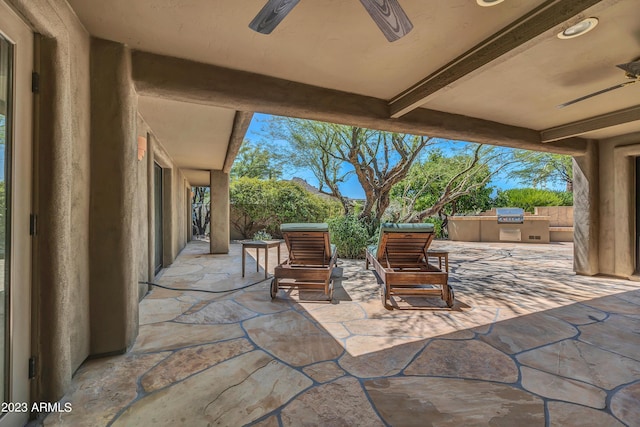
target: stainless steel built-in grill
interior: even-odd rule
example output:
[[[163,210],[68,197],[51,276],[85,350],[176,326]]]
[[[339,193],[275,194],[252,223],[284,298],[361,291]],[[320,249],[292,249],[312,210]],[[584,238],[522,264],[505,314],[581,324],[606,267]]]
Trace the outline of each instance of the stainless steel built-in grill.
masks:
[[[524,224],[524,210],[520,208],[496,208],[497,222],[499,224]]]

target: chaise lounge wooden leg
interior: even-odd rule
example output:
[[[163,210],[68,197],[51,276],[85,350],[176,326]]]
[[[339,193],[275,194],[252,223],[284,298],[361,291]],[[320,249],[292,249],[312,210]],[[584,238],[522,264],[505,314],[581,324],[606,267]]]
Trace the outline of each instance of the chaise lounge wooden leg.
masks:
[[[382,303],[384,308],[388,310],[393,310],[393,307],[389,304],[387,304],[388,297],[387,286],[384,282],[381,286],[380,292]]]
[[[453,308],[455,301],[455,294],[453,289],[454,288],[449,285],[448,284],[443,287],[443,289],[446,288],[446,297],[444,298],[446,303],[449,308]]]

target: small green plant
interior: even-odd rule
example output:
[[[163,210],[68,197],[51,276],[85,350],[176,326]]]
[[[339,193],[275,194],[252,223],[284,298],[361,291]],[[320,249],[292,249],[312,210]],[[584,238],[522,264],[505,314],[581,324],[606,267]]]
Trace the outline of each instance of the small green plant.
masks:
[[[272,239],[272,235],[267,232],[267,231],[263,229],[258,231],[254,234],[252,239],[255,240],[270,240]]]
[[[370,237],[365,227],[358,218],[352,215],[348,215],[329,219],[328,221],[332,243],[336,245],[339,256],[345,258],[363,258],[365,253],[365,249],[370,240]]]

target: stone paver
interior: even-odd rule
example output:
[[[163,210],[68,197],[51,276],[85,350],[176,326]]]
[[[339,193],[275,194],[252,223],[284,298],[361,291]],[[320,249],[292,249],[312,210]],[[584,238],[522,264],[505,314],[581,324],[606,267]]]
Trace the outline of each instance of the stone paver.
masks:
[[[249,341],[243,338],[213,344],[197,346],[177,351],[146,373],[141,379],[141,384],[145,391],[150,392],[168,386],[204,369],[243,353],[251,351],[255,348]]]
[[[571,402],[599,409],[605,409],[606,392],[589,384],[564,378],[527,367],[521,367],[522,380],[522,384],[525,389],[536,394],[552,399]]]
[[[623,388],[614,395],[611,401],[611,407],[612,413],[624,422],[631,426],[635,426],[640,425],[640,382]]]
[[[233,338],[238,338],[245,335],[238,324],[212,325],[198,325],[164,322],[141,326],[138,337],[132,351],[137,352],[144,352],[166,350],[170,350],[193,345],[213,342]]]
[[[485,244],[436,241],[431,248],[450,251],[450,280],[457,293],[454,310],[443,309],[433,301],[419,298],[397,304],[421,306],[421,310],[386,310],[382,306],[374,273],[364,269],[364,261],[341,260],[333,274],[336,288],[333,303],[306,300],[312,294],[282,291],[272,302],[263,272],[248,271],[244,279],[240,273],[240,245],[231,245],[230,255],[208,255],[209,243],[191,242],[156,281],[179,290],[153,288],[140,305],[140,330],[133,349],[124,355],[87,361],[78,371],[63,401],[73,404],[73,412],[51,414],[43,420],[45,426],[250,425],[266,427],[312,425],[563,426],[638,426],[640,412],[640,283],[608,278],[577,276],[572,272],[572,245]],[[215,294],[191,291],[195,289],[225,292]]]
[[[564,402],[552,401],[548,403],[549,418],[550,420],[549,427],[623,427],[624,425],[612,416],[602,411],[595,410],[591,408]]]
[[[231,300],[224,301],[218,301],[210,303],[193,313],[183,315],[176,318],[175,321],[182,323],[207,324],[215,324],[234,323],[249,319],[258,314]]]
[[[123,409],[135,399],[137,395],[136,384],[138,377],[168,356],[168,352],[140,355],[130,354],[123,357],[112,357],[88,361],[79,370],[76,374],[72,385],[72,389],[65,398],[64,402],[70,402],[77,410],[65,413],[51,414],[44,422],[44,426],[76,426],[107,425],[119,411]]]
[[[588,344],[572,340],[567,340],[559,343],[546,346],[520,354],[517,358],[521,364],[557,375],[589,383],[602,388],[610,390],[634,380],[640,379],[640,362],[609,352]]]
[[[623,318],[612,316],[604,321],[579,327],[581,334],[579,340],[612,352],[640,361],[640,334],[638,329],[635,331],[627,328],[630,324],[634,324],[640,329],[640,319],[635,319],[628,317]]]
[[[480,339],[497,348],[509,354],[514,354],[526,350],[537,347],[546,343],[553,342],[572,337],[578,334],[578,330],[569,324],[557,318],[544,314],[534,314],[515,318],[509,321],[500,322],[495,325],[488,335],[480,337]]]
[[[365,382],[365,386],[372,400],[385,420],[391,425],[406,426],[422,426],[426,425],[449,426],[489,425],[522,426],[544,425],[544,405],[541,399],[531,394],[507,385],[469,380],[413,377],[403,377],[369,381]]]
[[[307,376],[320,383],[328,382],[336,379],[344,375],[345,375],[345,371],[340,368],[335,362],[321,362],[316,364],[305,367],[303,371]]]
[[[322,361],[335,359],[343,352],[343,348],[325,331],[312,323],[303,316],[294,312],[283,312],[248,320],[243,323],[249,337],[260,347],[284,361],[294,366],[303,366]]]
[[[255,420],[281,406],[294,396],[310,386],[312,382],[309,378],[273,359],[262,351],[254,351],[229,360],[206,370],[200,374],[138,400],[117,419],[113,426],[136,426],[149,425],[158,426],[203,425],[240,426]],[[269,387],[263,386],[270,383]]]
[[[502,352],[480,341],[470,341],[434,340],[426,348],[404,372],[407,375],[441,376],[513,383],[518,380],[518,370],[514,361]]]
[[[384,425],[374,411],[359,382],[354,378],[341,378],[333,382],[316,387],[299,396],[282,410],[282,416],[283,426],[352,426],[365,425],[373,427]]]
[[[340,366],[352,375],[362,378],[367,378],[396,375],[404,369],[418,352],[424,347],[424,341],[410,338],[380,337],[359,336],[351,338],[346,342],[346,353],[341,357],[339,362]]]
[[[142,325],[172,320],[181,315],[190,308],[192,304],[172,298],[165,298],[157,301],[153,299],[145,299],[140,302],[140,311],[139,324]]]

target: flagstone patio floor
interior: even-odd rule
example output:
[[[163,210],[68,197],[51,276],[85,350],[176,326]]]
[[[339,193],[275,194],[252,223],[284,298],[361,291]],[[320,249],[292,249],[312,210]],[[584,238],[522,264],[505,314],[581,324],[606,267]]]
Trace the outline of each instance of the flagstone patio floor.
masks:
[[[572,271],[572,244],[532,244],[434,242],[432,249],[449,250],[450,282],[456,290],[456,303],[452,311],[437,299],[415,299],[397,303],[414,309],[383,309],[375,274],[364,269],[364,260],[340,260],[333,274],[336,287],[333,303],[314,301],[311,294],[281,291],[272,302],[263,272],[256,272],[255,258],[248,257],[248,276],[241,278],[240,245],[233,244],[229,255],[208,255],[208,242],[189,242],[175,262],[157,280],[157,284],[182,289],[178,292],[155,287],[140,304],[140,332],[134,346],[124,355],[86,361],[75,375],[71,389],[61,402],[71,402],[72,412],[50,414],[44,421],[45,426],[385,426],[624,426],[640,426],[640,283],[612,278],[576,276]],[[189,289],[232,291],[218,294],[195,292]],[[275,263],[275,248],[270,257],[270,271]],[[255,281],[258,285],[236,290]]]

